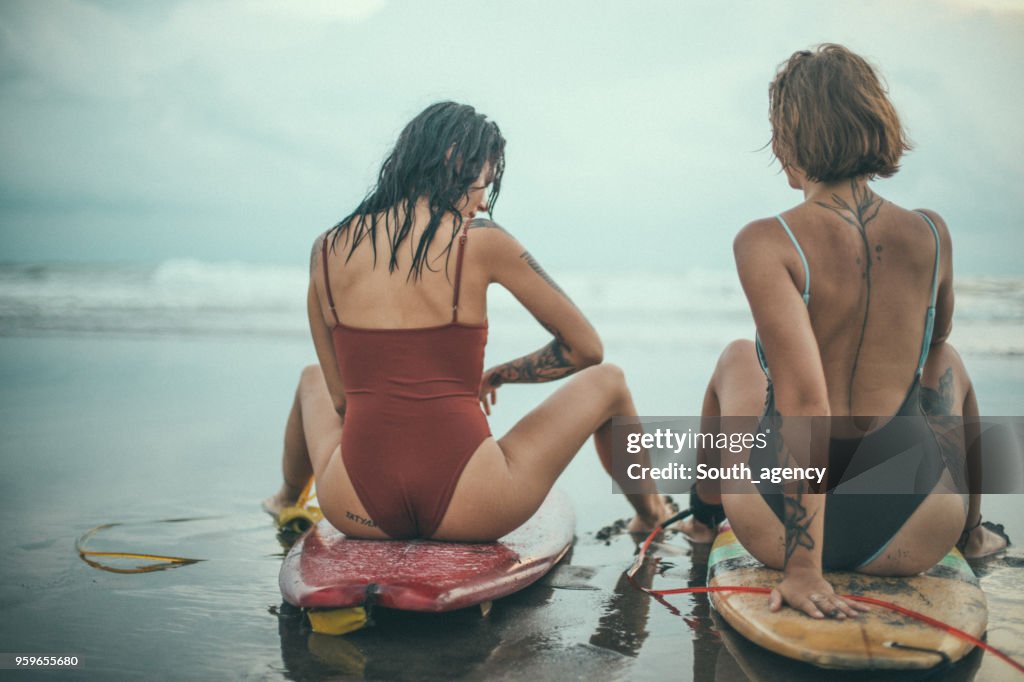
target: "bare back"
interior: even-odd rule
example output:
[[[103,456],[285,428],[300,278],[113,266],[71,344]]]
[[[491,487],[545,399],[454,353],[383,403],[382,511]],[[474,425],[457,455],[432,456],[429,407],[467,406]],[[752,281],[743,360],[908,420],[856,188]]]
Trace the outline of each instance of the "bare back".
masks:
[[[343,231],[333,245],[329,234],[326,262],[329,273],[329,283],[338,318],[342,324],[356,328],[399,329],[421,328],[447,324],[453,321],[453,306],[459,237],[453,219],[449,216],[443,220],[428,249],[421,276],[408,276],[413,253],[427,221],[426,217],[416,220],[410,233],[399,247],[395,272],[389,271],[390,245],[381,226],[376,235],[376,264],[369,234],[350,255],[350,231]],[[483,324],[486,320],[486,275],[470,255],[473,240],[467,240],[460,281],[458,321],[463,324]],[[319,297],[325,322],[333,326],[335,322],[325,295]],[[325,286],[321,267],[310,269],[319,291]],[[319,260],[321,252],[314,252],[314,259]]]
[[[936,268],[936,236],[922,214],[906,210],[876,196],[864,184],[845,197],[834,194],[806,202],[782,214],[805,257],[810,278],[806,314],[793,302],[804,290],[807,274],[798,249],[775,218],[754,223],[745,230],[763,252],[754,262],[739,263],[755,318],[766,319],[765,327],[781,330],[774,337],[775,356],[786,356],[785,347],[800,344],[799,326],[808,325],[817,351],[832,416],[885,416],[897,412],[914,380],[922,349]],[[952,308],[950,251],[948,234],[941,220],[932,215],[939,234],[938,298],[934,335],[926,343],[941,340],[948,332]],[[751,291],[751,278],[742,268],[764,267],[764,259],[776,259],[790,276],[778,298],[786,299],[790,315],[804,320],[779,319],[772,298]],[[769,361],[774,380],[808,359],[796,354]],[[766,332],[759,319],[758,326],[763,338]],[[782,329],[786,324],[798,330]]]

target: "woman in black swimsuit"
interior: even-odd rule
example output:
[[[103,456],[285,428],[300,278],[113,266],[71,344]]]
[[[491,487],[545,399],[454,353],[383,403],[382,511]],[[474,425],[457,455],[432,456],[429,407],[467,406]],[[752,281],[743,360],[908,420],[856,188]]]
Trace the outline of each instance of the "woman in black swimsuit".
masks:
[[[909,575],[931,568],[980,519],[977,497],[967,510],[960,495],[939,493],[959,491],[964,455],[942,450],[925,416],[927,412],[972,416],[978,413],[969,380],[956,353],[945,341],[951,329],[953,305],[951,242],[944,221],[932,211],[908,211],[876,195],[868,181],[894,174],[908,145],[896,113],[874,71],[863,59],[839,45],[823,45],[813,52],[799,51],[781,66],[770,88],[771,143],[792,188],[803,191],[804,201],[776,216],[751,222],[738,234],[734,246],[738,272],[758,329],[758,344],[739,340],[723,351],[702,406],[705,417],[761,415],[759,429],[770,433],[767,448],[750,452],[749,464],[756,479],[764,468],[829,465],[829,479],[820,489],[799,481],[771,487],[744,482],[722,492],[722,505],[738,538],[755,557],[785,574],[770,598],[773,611],[787,604],[817,618],[855,616],[860,606],[836,596],[822,570],[842,568],[882,575]],[[895,482],[901,495],[825,495],[879,465],[898,462],[908,480]],[[702,540],[712,534],[718,491],[701,489],[694,501],[704,513],[689,523],[690,536]],[[981,527],[965,537],[976,545],[994,542]],[[914,460],[904,467],[910,449]]]

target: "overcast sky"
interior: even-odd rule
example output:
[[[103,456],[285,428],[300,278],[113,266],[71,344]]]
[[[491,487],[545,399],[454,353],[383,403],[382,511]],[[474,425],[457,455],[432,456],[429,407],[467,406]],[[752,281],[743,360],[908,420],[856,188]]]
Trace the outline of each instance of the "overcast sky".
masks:
[[[767,88],[777,66],[794,51],[824,41],[844,43],[880,67],[915,146],[896,178],[876,183],[876,192],[908,207],[929,206],[944,215],[952,230],[959,274],[1024,274],[1024,156],[1024,0],[929,0],[898,2],[538,2],[337,0],[220,1],[1,0],[0,25],[0,261],[84,261],[157,262],[172,258],[305,264],[313,237],[349,211],[366,190],[401,127],[427,104],[443,98],[469,102],[498,122],[508,140],[506,180],[494,217],[519,237],[549,269],[682,270],[731,267],[731,236],[748,221],[786,209],[802,198],[788,187],[768,153]]]

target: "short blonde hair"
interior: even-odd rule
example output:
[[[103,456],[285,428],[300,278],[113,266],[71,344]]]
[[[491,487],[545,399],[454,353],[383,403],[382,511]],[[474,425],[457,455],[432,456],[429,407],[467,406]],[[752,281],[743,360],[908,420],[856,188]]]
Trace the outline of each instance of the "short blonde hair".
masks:
[[[885,88],[871,66],[862,58],[841,45],[823,43],[814,51],[798,51],[780,66],[769,90],[770,103],[769,116],[772,128],[771,148],[783,167],[797,167],[813,181],[830,182],[861,176],[888,177],[898,172],[900,157],[911,147]]]

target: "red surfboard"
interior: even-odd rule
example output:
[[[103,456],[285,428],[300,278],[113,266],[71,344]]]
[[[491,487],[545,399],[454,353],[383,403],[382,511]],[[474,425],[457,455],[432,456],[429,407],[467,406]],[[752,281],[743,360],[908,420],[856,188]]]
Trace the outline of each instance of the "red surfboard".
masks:
[[[349,538],[323,520],[300,538],[287,554],[279,574],[279,584],[284,600],[295,606],[313,609],[339,609],[369,605],[420,612],[443,612],[481,604],[523,589],[545,575],[569,550],[574,538],[575,518],[569,497],[559,490],[552,490],[538,511],[525,524],[496,542],[488,543],[456,543],[425,540],[362,540]]]

